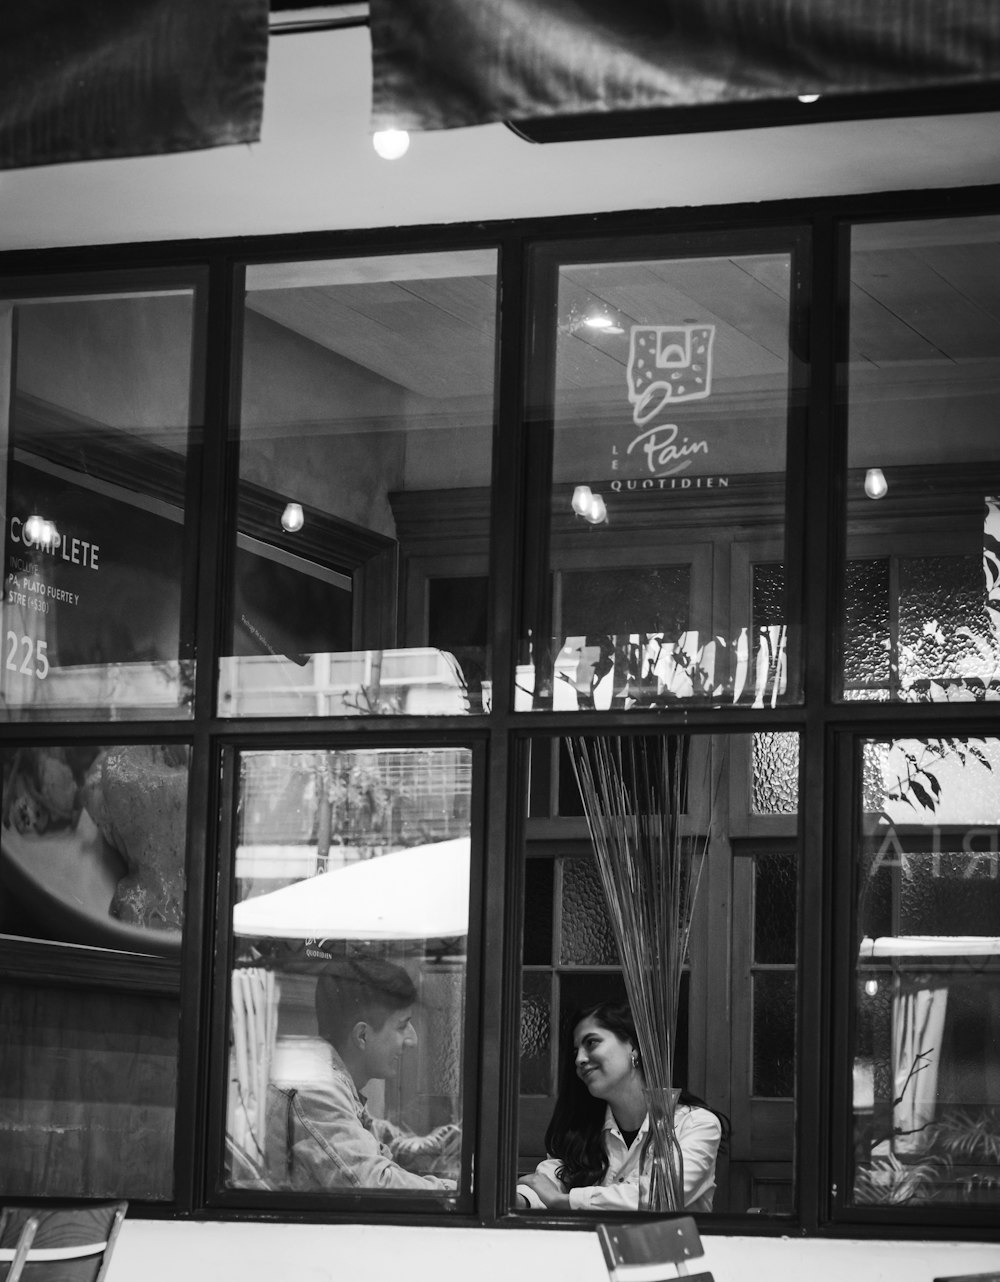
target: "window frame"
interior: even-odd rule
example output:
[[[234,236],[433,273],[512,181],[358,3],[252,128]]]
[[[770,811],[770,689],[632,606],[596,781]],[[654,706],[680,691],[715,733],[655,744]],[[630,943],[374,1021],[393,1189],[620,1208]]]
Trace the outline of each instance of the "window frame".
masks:
[[[553,299],[537,286],[532,254],[571,260],[575,248],[603,259],[609,238],[619,238],[623,257],[636,257],[644,240],[711,234],[740,248],[756,235],[780,239],[792,225],[808,232],[811,248],[799,262],[802,286],[793,318],[793,360],[808,369],[790,408],[790,420],[809,431],[790,431],[786,461],[786,543],[800,558],[788,568],[789,582],[814,586],[789,595],[789,623],[801,622],[803,703],[757,711],[693,709],[680,713],[573,713],[572,729],[651,731],[684,726],[721,733],[787,729],[801,733],[797,1113],[796,1117],[797,1209],[790,1227],[815,1236],[983,1238],[994,1232],[995,1208],[844,1208],[842,1193],[849,1168],[850,1070],[834,1053],[850,1041],[852,895],[850,809],[838,803],[855,785],[854,744],[867,736],[907,733],[974,734],[995,730],[980,707],[835,702],[836,624],[846,543],[846,324],[850,228],[853,224],[1000,213],[1000,187],[959,191],[909,192],[700,209],[656,210],[484,224],[13,252],[0,255],[5,291],[47,293],[89,274],[117,273],[128,287],[157,273],[200,273],[204,281],[201,338],[205,423],[184,503],[197,538],[195,645],[201,671],[190,721],[149,720],[110,727],[79,719],[60,724],[3,722],[4,741],[82,743],[98,739],[192,744],[188,830],[188,884],[182,961],[174,1196],[170,1204],[132,1204],[131,1213],[152,1218],[238,1218],[256,1215],[302,1220],[404,1223],[592,1229],[590,1222],[512,1215],[517,1085],[516,1045],[509,1033],[517,1018],[523,876],[515,852],[525,835],[523,746],[529,737],[563,730],[568,717],[552,712],[513,713],[513,677],[521,602],[531,598],[532,508],[549,482],[532,469],[540,454],[526,427],[537,390],[530,328],[551,313]],[[489,579],[494,691],[493,712],[476,717],[317,722],[217,716],[215,658],[222,651],[224,623],[219,605],[235,529],[233,407],[237,401],[242,263],[454,248],[500,248],[500,279]],[[475,1007],[465,1099],[478,1107],[475,1123],[477,1189],[462,1214],[443,1216],[362,1204],[343,1209],[216,1195],[224,1114],[224,1011],[215,927],[225,921],[232,794],[226,763],[239,746],[369,742],[418,743],[443,740],[475,743],[479,776],[478,951],[470,945],[467,1014]],[[43,944],[0,939],[0,975],[70,979]],[[788,1234],[789,1220],[717,1216],[702,1222],[708,1232]],[[73,980],[104,974],[100,960],[81,952]]]

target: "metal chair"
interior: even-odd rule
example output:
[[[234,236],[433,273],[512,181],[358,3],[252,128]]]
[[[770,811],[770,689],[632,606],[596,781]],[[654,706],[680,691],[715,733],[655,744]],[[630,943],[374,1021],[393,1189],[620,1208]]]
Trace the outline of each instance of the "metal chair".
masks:
[[[111,1203],[59,1205],[7,1208],[0,1215],[0,1282],[103,1282],[128,1203],[123,1201]]]
[[[596,1228],[608,1268],[610,1282],[662,1282],[680,1276],[690,1282],[715,1282],[710,1271],[689,1274],[688,1261],[703,1256],[704,1251],[695,1221],[690,1215],[631,1223],[601,1223]]]

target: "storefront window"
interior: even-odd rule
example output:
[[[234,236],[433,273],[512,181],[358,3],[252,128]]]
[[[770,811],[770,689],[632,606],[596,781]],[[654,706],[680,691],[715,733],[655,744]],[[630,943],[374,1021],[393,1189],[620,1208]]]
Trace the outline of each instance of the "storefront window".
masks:
[[[790,352],[792,257],[784,251],[561,263],[556,270],[553,328],[542,333],[535,358],[554,369],[552,392],[539,390],[532,423],[533,527],[548,556],[530,569],[523,660],[517,671],[518,709],[609,710],[706,703],[764,707],[797,701],[796,647],[785,605],[785,467],[793,382]],[[537,288],[543,292],[549,282],[540,269]]]
[[[858,226],[851,233],[851,264],[847,517],[848,561],[843,603],[840,693],[844,699],[920,702],[964,702],[1000,696],[1000,437],[997,432],[1000,313],[1000,218],[983,217]]]
[[[675,870],[686,865],[698,869],[689,948],[678,983],[673,1084],[717,1113],[724,1137],[712,1159],[710,1187],[693,1174],[701,1158],[689,1138],[690,1192],[698,1212],[790,1214],[795,1202],[793,1143],[795,1103],[799,864],[794,822],[798,809],[798,736],[676,736],[666,732],[635,737],[636,750],[683,764],[676,825],[664,824],[663,795],[640,797],[644,784],[630,776],[626,749],[623,782],[637,817],[609,823],[618,837],[610,870],[601,868],[566,741],[532,735],[528,754],[533,782],[525,845],[520,1040],[518,1175],[553,1169],[545,1160],[555,1109],[579,1106],[570,1093],[569,1039],[582,1012],[629,1002],[627,949],[653,985],[650,956],[666,965],[657,929],[658,914],[672,912],[666,886],[679,895],[684,881]],[[577,1210],[637,1210],[646,1170],[641,1164],[625,1180],[632,1202],[618,1190],[581,1192]],[[663,899],[640,908],[637,901],[655,885]],[[741,836],[752,819],[771,838]]]
[[[11,1194],[170,1199],[173,1189],[181,950],[185,907],[189,758],[187,745],[24,746],[3,750],[3,815],[0,833],[0,946],[4,959],[4,979],[0,986],[0,1072],[6,1101],[0,1148],[0,1190]]]
[[[138,274],[135,248],[101,250],[108,271],[7,278],[0,310],[0,476],[5,538],[0,627],[0,1082],[0,1196],[125,1198],[158,1214],[493,1223],[539,1211],[517,1188],[552,1153],[550,1125],[566,1079],[565,1039],[575,1011],[652,992],[641,1019],[672,1047],[673,1084],[719,1120],[712,1175],[683,1209],[806,1233],[931,1223],[946,1231],[985,1224],[1000,1203],[999,744],[992,709],[1000,697],[1000,219],[981,196],[949,194],[921,221],[896,198],[743,211],[737,225],[660,213],[446,230],[166,247]],[[637,850],[647,879],[682,855],[680,885],[695,886],[687,932],[658,933],[671,898],[626,875]],[[602,802],[632,806],[611,847],[594,820]],[[585,779],[598,748],[620,755],[621,778]]]
[[[475,251],[248,266],[243,330],[238,531],[230,596],[232,623],[221,668],[219,708],[223,715],[339,716],[481,712],[491,704],[486,587],[495,385],[496,252]]]
[[[1000,740],[964,737],[864,741],[861,754],[862,806],[857,841],[857,959],[854,990],[854,1104],[855,1150],[853,1200],[856,1205],[996,1204],[1000,1199],[1000,1014],[998,834],[1000,824]]]
[[[102,288],[71,286],[58,296],[10,297],[0,303],[0,485],[5,504],[4,592],[0,608],[0,704],[7,719],[53,720],[69,715],[99,719],[190,716],[193,693],[193,612],[185,572],[189,533],[185,521],[188,456],[203,421],[196,293],[189,285],[125,290],[110,281]]]
[[[466,748],[315,750],[241,752],[233,925],[235,949],[231,996],[226,1179],[228,1186],[331,1198],[360,1192],[422,1198],[450,1210],[470,1184],[468,1136],[463,1145],[463,1060],[470,869],[471,753]]]

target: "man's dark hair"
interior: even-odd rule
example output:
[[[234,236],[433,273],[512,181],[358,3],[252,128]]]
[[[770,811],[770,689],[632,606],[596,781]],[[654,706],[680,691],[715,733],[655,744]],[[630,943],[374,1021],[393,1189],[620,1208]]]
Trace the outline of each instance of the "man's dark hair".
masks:
[[[349,958],[328,964],[316,980],[315,1005],[319,1036],[336,1047],[341,1045],[352,1028],[362,1020],[380,1029],[390,1014],[414,1004],[417,994],[412,979],[402,967],[377,958]]]

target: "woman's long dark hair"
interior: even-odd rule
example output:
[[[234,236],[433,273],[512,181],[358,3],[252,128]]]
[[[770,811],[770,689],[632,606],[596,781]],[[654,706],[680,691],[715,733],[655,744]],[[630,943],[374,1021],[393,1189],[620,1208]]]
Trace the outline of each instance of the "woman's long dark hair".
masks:
[[[608,1159],[603,1140],[603,1128],[607,1106],[605,1101],[592,1096],[575,1071],[576,1049],[573,1043],[574,1032],[581,1022],[591,1019],[614,1035],[638,1048],[638,1037],[629,1007],[621,1003],[604,1002],[574,1012],[565,1026],[560,1055],[559,1082],[556,1102],[545,1138],[547,1155],[562,1160],[557,1175],[568,1189],[600,1184],[608,1168]],[[682,1088],[678,1103],[695,1107],[708,1108],[703,1100]],[[730,1125],[724,1115],[716,1113],[722,1126],[724,1144]]]

